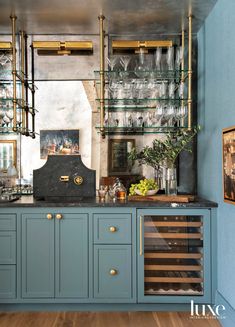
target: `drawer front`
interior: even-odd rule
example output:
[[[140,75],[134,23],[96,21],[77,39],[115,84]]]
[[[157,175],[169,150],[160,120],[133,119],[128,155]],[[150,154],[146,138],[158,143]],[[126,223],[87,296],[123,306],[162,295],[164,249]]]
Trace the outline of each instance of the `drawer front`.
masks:
[[[0,230],[16,230],[16,215],[14,214],[0,214]]]
[[[126,299],[130,299],[132,296],[132,274],[131,245],[102,245],[95,245],[94,250],[94,298],[119,299],[121,298]]]
[[[16,234],[15,232],[7,231],[0,231],[0,264],[15,264],[16,262]]]
[[[16,270],[15,265],[0,265],[0,299],[6,299],[15,298],[16,296]]]
[[[126,244],[131,243],[131,214],[94,214],[94,243],[107,244]]]

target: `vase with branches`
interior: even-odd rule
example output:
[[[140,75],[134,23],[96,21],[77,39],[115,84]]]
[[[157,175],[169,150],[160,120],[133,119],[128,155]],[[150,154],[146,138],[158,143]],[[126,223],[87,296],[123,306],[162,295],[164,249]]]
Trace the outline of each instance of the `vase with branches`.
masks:
[[[153,167],[155,172],[155,179],[159,186],[161,177],[161,171],[163,167],[170,173],[169,169],[173,169],[175,172],[175,167],[176,161],[182,151],[192,152],[192,141],[194,137],[200,129],[200,127],[195,127],[189,130],[179,130],[173,133],[168,133],[164,139],[156,139],[152,142],[152,146],[145,146],[142,150],[138,151],[134,148],[129,152],[128,156],[133,165],[136,160],[139,165],[145,165]]]

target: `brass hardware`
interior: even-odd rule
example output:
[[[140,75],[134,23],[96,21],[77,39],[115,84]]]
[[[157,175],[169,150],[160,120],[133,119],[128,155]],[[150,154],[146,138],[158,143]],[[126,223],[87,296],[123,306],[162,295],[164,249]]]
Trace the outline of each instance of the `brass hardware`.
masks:
[[[74,179],[74,183],[77,185],[81,185],[83,182],[83,177],[81,176],[76,176]]]
[[[0,50],[11,50],[12,48],[12,43],[10,42],[0,42]]]
[[[69,176],[60,176],[60,181],[63,182],[69,182]]]
[[[26,119],[25,106],[25,87],[24,83],[21,83],[21,87],[22,105],[23,109],[21,115],[23,116],[21,117],[22,123],[22,133],[24,134],[26,133],[28,128],[24,128],[26,127],[25,123]],[[21,70],[24,77],[25,75],[25,35],[23,31],[22,30],[20,34],[21,48]]]
[[[58,219],[58,220],[62,219],[62,214],[56,214],[56,219]]]
[[[185,63],[184,55],[185,45],[185,32],[182,26],[182,31],[181,44],[183,56],[182,55],[181,70],[182,70],[181,77],[181,81],[184,82],[185,74],[184,75]],[[184,127],[184,118],[181,118],[181,126]],[[182,100],[181,103],[181,107],[184,108],[184,100]],[[184,89],[183,87],[182,94],[182,99],[184,99]]]
[[[191,130],[192,124],[192,15],[189,15],[188,19],[189,29],[188,34],[189,32],[188,39],[188,129]]]
[[[143,254],[143,239],[142,241],[143,237],[143,218],[144,217],[140,216],[140,224],[139,226],[140,230],[139,235],[140,233],[140,241],[139,239],[140,243],[140,249],[139,253],[141,257]]]
[[[49,213],[47,215],[47,219],[50,220],[53,218],[53,215]]]
[[[109,229],[109,231],[113,233],[117,231],[117,228],[115,226],[111,226]]]
[[[14,16],[10,16],[12,25],[12,68],[13,86],[13,131],[17,131],[17,125],[16,127],[17,121],[17,115],[16,111],[17,99],[16,80],[16,73],[17,75],[16,68],[16,37],[15,35],[16,31],[16,27],[15,22],[17,18],[17,17],[13,15]]]
[[[32,45],[33,48],[38,50],[38,54],[41,55],[65,55],[78,54],[78,52],[83,52],[83,54],[87,51],[92,52],[93,50],[93,42],[91,41],[34,41],[33,40]]]
[[[111,269],[109,273],[111,274],[109,275],[115,276],[113,275],[117,275],[117,273],[118,273],[116,269]]]
[[[132,50],[137,50],[141,48],[148,49],[153,49],[159,47],[171,47],[173,46],[173,42],[170,40],[151,40],[147,41],[129,40],[113,40],[112,43],[112,49],[115,50],[125,50],[130,49],[128,50],[134,49]]]
[[[105,33],[103,27],[103,23],[105,18],[102,14],[98,17],[99,21],[99,25],[100,39],[100,129],[101,137],[104,138],[105,138],[104,122],[104,89],[105,85],[104,72],[104,41]]]

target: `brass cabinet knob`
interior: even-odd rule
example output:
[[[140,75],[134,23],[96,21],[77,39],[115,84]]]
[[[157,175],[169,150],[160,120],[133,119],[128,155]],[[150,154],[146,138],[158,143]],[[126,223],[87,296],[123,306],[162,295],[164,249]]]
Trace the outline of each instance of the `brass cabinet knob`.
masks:
[[[50,213],[47,214],[47,219],[50,220],[53,218],[53,215]]]
[[[56,219],[60,219],[58,220],[62,219],[62,214],[56,214]]]
[[[109,229],[109,231],[113,233],[117,231],[117,228],[115,226],[111,226]]]
[[[116,269],[111,269],[109,273],[111,274],[109,275],[115,276],[113,275],[117,275],[117,273],[118,273]]]

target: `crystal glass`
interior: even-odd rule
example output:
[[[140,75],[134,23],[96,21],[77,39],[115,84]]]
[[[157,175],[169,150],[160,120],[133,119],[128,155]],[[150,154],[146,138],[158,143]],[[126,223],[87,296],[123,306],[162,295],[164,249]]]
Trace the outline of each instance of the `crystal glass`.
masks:
[[[184,53],[183,54],[183,49],[180,45],[178,48],[177,46],[176,52],[175,67],[176,70],[180,70],[180,67],[183,59]]]
[[[168,68],[168,70],[174,70],[174,48],[172,47],[168,47],[166,59]]]
[[[110,56],[110,58],[106,58],[106,59],[111,71],[113,71],[115,66],[117,63],[119,59],[119,57],[117,56]]]
[[[155,52],[155,66],[156,70],[160,70],[159,71],[161,70],[161,66],[162,52],[162,48],[160,47],[158,47]]]
[[[120,59],[120,63],[124,70],[125,71],[127,71],[128,66],[130,62],[131,58],[130,56],[124,55],[126,56],[121,56]]]

